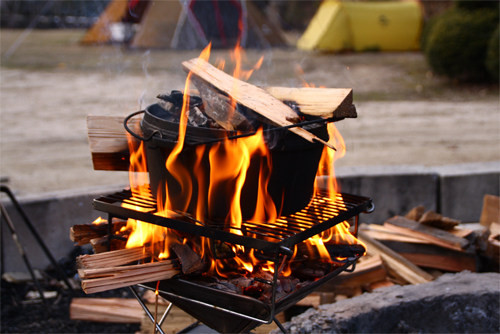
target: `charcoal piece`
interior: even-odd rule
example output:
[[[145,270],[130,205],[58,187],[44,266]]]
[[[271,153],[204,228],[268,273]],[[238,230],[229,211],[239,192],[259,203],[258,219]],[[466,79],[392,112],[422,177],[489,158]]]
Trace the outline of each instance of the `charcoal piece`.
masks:
[[[229,289],[236,292],[238,290],[236,285],[226,280],[222,280],[221,279],[220,284],[225,286]]]
[[[290,279],[286,278],[281,278],[280,281],[283,292],[288,293],[292,291],[293,291],[292,281]]]
[[[252,128],[248,120],[234,108],[233,104],[229,97],[220,93],[214,88],[206,84],[194,76],[191,80],[198,89],[202,97],[203,104],[206,114],[226,130],[240,130],[244,131],[251,130]]]
[[[242,288],[246,288],[250,286],[253,282],[255,280],[248,278],[244,277],[241,277],[233,279],[230,281],[237,286],[241,287]]]
[[[164,101],[171,103],[174,106],[178,108],[182,108],[182,107],[184,96],[182,92],[176,90],[172,90],[170,94],[161,94],[157,95],[157,98]],[[190,108],[202,105],[202,101],[200,97],[198,96],[190,96],[189,102]]]
[[[205,126],[208,122],[208,118],[204,115],[198,107],[193,107],[195,108],[190,108],[188,114],[188,124],[192,126],[201,127]]]
[[[342,244],[335,244],[331,245],[327,244],[325,246],[328,252],[332,258],[332,260],[337,257],[345,258],[345,257],[349,258],[362,256],[365,252],[366,251],[362,244],[357,244],[350,245]]]

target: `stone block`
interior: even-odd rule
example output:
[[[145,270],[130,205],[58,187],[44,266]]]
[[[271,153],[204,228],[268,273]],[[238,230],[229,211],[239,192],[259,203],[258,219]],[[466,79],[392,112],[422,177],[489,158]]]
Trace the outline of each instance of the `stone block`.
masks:
[[[396,215],[404,215],[415,206],[424,205],[427,210],[437,210],[438,178],[437,174],[431,173],[424,169],[414,167],[408,168],[404,166],[396,167],[387,167],[379,166],[375,168],[371,167],[342,170],[337,174],[341,192],[370,197],[375,205],[375,211],[370,214],[364,214],[360,215],[360,222],[382,224],[388,219]]]
[[[440,174],[440,190],[439,199],[440,213],[445,216],[460,220],[463,222],[478,222],[480,218],[483,202],[484,195],[488,194],[498,196],[500,195],[500,162],[492,162],[494,163],[468,164],[442,167],[435,170]]]

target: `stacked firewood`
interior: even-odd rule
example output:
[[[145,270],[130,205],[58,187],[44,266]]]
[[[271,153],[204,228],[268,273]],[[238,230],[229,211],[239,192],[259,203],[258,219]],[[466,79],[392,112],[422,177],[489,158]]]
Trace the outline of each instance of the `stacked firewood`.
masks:
[[[326,285],[320,291],[338,294],[337,298],[355,296],[365,292],[369,292],[376,288],[399,284],[416,284],[430,281],[446,272],[459,272],[465,270],[474,272],[479,271],[498,271],[500,244],[500,226],[497,221],[500,217],[500,198],[496,196],[486,195],[484,201],[480,222],[476,223],[462,224],[456,220],[426,209],[422,206],[415,207],[404,216],[396,216],[387,220],[383,225],[373,224],[361,224],[359,235],[360,239],[367,247],[367,255],[359,260],[353,273],[342,273]]]

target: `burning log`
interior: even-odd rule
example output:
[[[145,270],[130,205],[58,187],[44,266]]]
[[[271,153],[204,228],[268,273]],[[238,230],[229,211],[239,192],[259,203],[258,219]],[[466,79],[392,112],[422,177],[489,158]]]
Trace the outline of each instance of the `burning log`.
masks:
[[[79,246],[84,245],[90,243],[91,239],[98,238],[107,235],[108,231],[108,222],[105,220],[101,220],[101,222],[97,224],[87,224],[75,225],[70,228],[70,240],[74,242]],[[115,231],[126,225],[126,221],[122,220],[112,222],[112,230]]]
[[[147,282],[169,279],[181,272],[178,269],[177,261],[173,260],[166,260],[159,262],[154,262],[136,265],[90,269],[78,269],[79,276],[83,279],[81,285],[84,292],[88,294],[105,291]]]
[[[183,274],[189,274],[197,271],[203,269],[204,263],[200,256],[196,253],[186,244],[175,243],[172,247],[172,249],[178,257],[181,264]]]
[[[240,130],[251,130],[252,126],[244,116],[236,110],[236,104],[233,106],[230,100],[227,96],[220,94],[214,89],[197,78],[193,76],[192,80],[193,84],[197,87],[203,100],[204,110],[206,114],[214,120],[222,127],[227,130],[232,131],[239,129]]]
[[[271,121],[274,124],[278,126],[289,126],[300,121],[299,117],[291,108],[262,89],[237,79],[216,68],[207,62],[199,58],[196,58],[182,63],[185,71],[189,72],[195,77],[227,94],[232,98],[242,105],[250,109]],[[301,128],[295,127],[288,130],[311,142],[319,142],[333,149],[335,149],[332,145],[319,138],[313,134]]]
[[[93,249],[94,253],[98,254],[99,253],[118,250],[124,249],[126,245],[127,240],[120,238],[113,238],[109,241],[109,240],[108,236],[104,236],[98,238],[92,239],[91,238],[90,243]],[[121,236],[125,237],[125,234],[121,234],[117,236]],[[108,250],[108,241],[109,243],[110,241],[110,246]]]
[[[152,256],[146,247],[134,247],[136,248],[121,249],[108,252],[98,253],[100,254],[84,255],[78,256],[76,260],[78,268],[92,269],[97,268],[104,268],[115,267],[144,259]]]

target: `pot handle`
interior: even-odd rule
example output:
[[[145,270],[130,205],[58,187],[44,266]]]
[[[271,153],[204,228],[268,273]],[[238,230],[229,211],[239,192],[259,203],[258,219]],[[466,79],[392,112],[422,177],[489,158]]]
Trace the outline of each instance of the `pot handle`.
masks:
[[[162,135],[160,131],[156,130],[154,130],[152,134],[148,137],[146,138],[142,137],[135,133],[129,128],[127,124],[129,120],[133,117],[137,115],[145,112],[145,110],[141,110],[133,113],[127,116],[124,120],[124,127],[127,132],[135,138],[145,142],[150,141],[157,132],[162,138]]]

